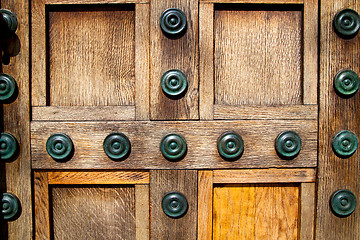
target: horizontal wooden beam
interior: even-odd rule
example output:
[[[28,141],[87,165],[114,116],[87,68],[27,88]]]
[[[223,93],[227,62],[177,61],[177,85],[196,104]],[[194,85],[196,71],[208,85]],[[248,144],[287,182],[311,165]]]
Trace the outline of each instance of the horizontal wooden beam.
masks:
[[[137,3],[135,4],[142,3],[148,3],[151,1],[147,0],[45,0],[45,4],[51,5],[60,4],[116,4],[133,3]]]
[[[52,171],[48,172],[48,176],[49,184],[148,184],[150,180],[149,172],[145,171],[80,171],[82,172],[74,171]]]
[[[316,170],[312,168],[307,169],[254,169],[232,170],[214,170],[213,174],[214,178],[213,182],[218,184],[229,183],[293,183],[316,182]]]
[[[303,4],[304,2],[304,0],[200,0],[201,3],[234,3],[251,4]]]

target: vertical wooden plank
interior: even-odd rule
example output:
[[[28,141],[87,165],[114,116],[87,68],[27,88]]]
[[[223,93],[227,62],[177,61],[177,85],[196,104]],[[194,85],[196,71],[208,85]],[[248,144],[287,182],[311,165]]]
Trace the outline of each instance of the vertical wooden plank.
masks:
[[[212,240],[212,231],[213,231],[212,227],[213,197],[213,171],[199,171],[198,174],[198,235],[197,240]]]
[[[304,27],[303,42],[304,48],[303,52],[304,56],[303,57],[304,61],[303,68],[303,104],[317,104],[317,97],[318,75],[318,23],[318,0],[304,0]]]
[[[157,120],[176,119],[199,119],[198,108],[198,0],[179,0],[175,1],[153,0],[151,2],[150,27],[150,36],[151,44],[150,55],[151,59],[150,62],[151,76],[150,80],[151,106],[150,104],[151,119]],[[160,16],[167,8],[179,8],[184,12],[187,18],[187,30],[184,36],[176,39],[168,39],[162,32],[160,26]],[[187,78],[188,86],[187,93],[181,99],[171,99],[164,95],[160,85],[160,81],[163,74],[170,69],[178,69],[184,73]]]
[[[197,171],[191,170],[155,170],[150,172],[150,193],[151,215],[151,235],[150,239],[176,239],[189,240],[196,239],[197,235],[197,183],[198,179],[197,175]],[[163,211],[161,204],[162,200],[166,193],[171,192],[172,191],[178,191],[185,195],[188,202],[188,211],[183,217],[176,219],[168,217]]]
[[[204,4],[200,3],[199,8],[199,43],[200,59],[199,64],[200,68],[199,72],[200,76],[199,93],[199,112],[201,120],[213,120],[214,102],[214,4]]]
[[[1,7],[9,10],[17,15],[18,23],[18,28],[15,34],[19,41],[20,45],[19,53],[16,57],[11,57],[9,65],[2,65],[2,72],[13,76],[17,83],[18,89],[18,95],[14,102],[7,104],[3,104],[3,125],[4,131],[12,134],[18,141],[20,149],[17,159],[5,163],[6,175],[6,191],[15,194],[21,202],[22,210],[20,217],[15,221],[8,222],[8,239],[31,239],[33,234],[32,229],[31,179],[30,144],[30,128],[29,123],[30,119],[29,106],[30,97],[29,96],[29,16],[29,1],[25,1],[1,0]]]
[[[34,202],[35,207],[34,211],[35,211],[35,220],[34,224],[35,228],[35,240],[46,240],[50,239],[50,220],[49,195],[48,176],[48,172],[34,172],[34,194],[35,204]],[[26,239],[31,239],[29,238],[23,238]]]
[[[150,38],[149,24],[150,18],[150,8],[149,4],[136,4],[135,7],[135,82],[136,87],[135,94],[136,120],[149,120],[150,102],[149,94],[150,82],[149,56]]]
[[[31,63],[32,70],[31,83],[32,81],[31,91],[32,99],[31,97],[32,106],[46,106],[46,29],[45,6],[45,0],[36,0],[31,2],[31,29],[32,51],[32,65]]]
[[[310,240],[314,239],[315,211],[315,183],[301,183],[300,188],[300,227],[299,239],[302,240]]]
[[[135,185],[135,209],[136,231],[136,240],[148,240],[149,238],[149,220],[150,222],[149,216],[150,212],[149,193],[149,185]]]
[[[333,79],[340,70],[345,69],[351,69],[360,75],[360,37],[358,34],[354,39],[345,40],[336,35],[333,29],[333,20],[336,13],[341,10],[347,8],[351,8],[360,13],[360,0],[321,0],[320,53],[320,81],[319,126],[319,156],[316,227],[316,239],[325,239],[329,240],[346,239],[360,239],[360,216],[358,207],[351,216],[344,218],[338,218],[330,211],[329,202],[332,193],[339,189],[348,189],[353,192],[358,199],[360,198],[360,167],[359,163],[360,155],[359,149],[351,157],[343,159],[336,156],[332,149],[331,142],[336,133],[342,130],[347,130],[352,131],[359,139],[360,135],[360,93],[356,93],[353,97],[345,99],[338,96],[335,92],[333,86]]]

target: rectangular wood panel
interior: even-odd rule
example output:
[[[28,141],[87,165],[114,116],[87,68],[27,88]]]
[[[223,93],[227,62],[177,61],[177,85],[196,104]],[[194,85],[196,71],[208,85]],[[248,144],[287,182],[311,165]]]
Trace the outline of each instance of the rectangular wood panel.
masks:
[[[183,239],[189,240],[196,239],[197,235],[197,180],[198,182],[197,171],[191,170],[154,170],[150,172],[151,176],[150,183],[151,222],[151,239]],[[181,193],[186,197],[188,204],[188,209],[186,214],[181,218],[176,219],[166,216],[163,211],[161,203],[165,193],[176,191]]]
[[[157,120],[178,119],[199,119],[198,106],[198,86],[199,82],[198,77],[198,0],[182,0],[174,1],[152,0],[150,11],[150,40],[151,44],[150,53],[150,67],[151,71],[150,90],[150,104],[151,119]],[[164,35],[160,27],[160,16],[167,8],[179,8],[185,13],[187,20],[187,29],[185,34],[181,37],[169,38]],[[188,85],[186,95],[179,99],[171,99],[164,95],[160,85],[160,81],[163,74],[170,69],[177,69],[183,72],[187,79]]]
[[[221,185],[215,186],[214,190],[213,235],[213,239],[293,239],[298,239],[299,207],[299,188],[297,185],[283,184],[259,184],[257,185],[252,184],[248,185]]]
[[[61,187],[52,187],[52,203],[53,215],[54,239],[135,239],[135,194],[134,187],[129,186],[113,187],[95,187],[71,186]]]
[[[47,11],[48,17],[48,44],[49,54],[48,62],[49,66],[48,71],[48,105],[57,106],[85,106],[134,105],[135,77],[134,39],[135,33],[135,20],[134,5],[95,6],[91,5],[86,7],[77,6],[49,7]]]
[[[232,5],[216,5],[214,18],[215,46],[214,58],[215,74],[215,104],[244,105],[244,104],[259,105],[303,104],[302,83],[302,13],[300,5],[250,5],[242,4]]]
[[[179,121],[167,122],[163,121],[151,122],[83,122],[79,123],[69,122],[32,122],[32,166],[36,169],[144,169],[197,169],[220,168],[257,168],[280,167],[315,167],[317,163],[317,120],[301,121],[286,121],[268,120],[258,121],[242,120],[240,121],[208,121],[200,122],[196,121],[186,122]],[[219,155],[217,149],[217,141],[219,136],[226,131],[236,131],[242,136],[245,146],[243,155],[239,161],[225,161]],[[75,148],[74,156],[69,162],[55,162],[46,152],[46,141],[53,134],[59,132],[67,134],[73,141]],[[132,145],[130,157],[122,161],[113,161],[107,157],[103,149],[103,142],[106,136],[113,132],[121,132],[127,135]],[[274,141],[278,134],[286,130],[292,130],[298,133],[302,141],[302,145],[300,153],[295,159],[287,160],[280,159],[274,148]],[[162,138],[169,133],[177,133],[183,135],[187,142],[187,154],[183,160],[176,162],[172,162],[165,159],[160,152],[159,146]]]

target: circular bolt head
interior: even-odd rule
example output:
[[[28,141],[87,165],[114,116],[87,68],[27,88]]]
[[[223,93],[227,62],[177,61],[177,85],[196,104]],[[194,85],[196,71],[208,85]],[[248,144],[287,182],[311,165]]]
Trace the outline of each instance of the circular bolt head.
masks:
[[[332,141],[332,148],[336,155],[342,158],[346,158],[352,156],[350,155],[354,154],[358,146],[358,139],[355,134],[349,131],[345,130],[343,130],[336,134]]]
[[[165,10],[162,14],[160,18],[160,25],[163,32],[168,38],[178,37],[182,36],[186,31],[187,26],[186,17],[185,13],[179,9],[174,8],[170,8],[170,9]]]
[[[126,158],[130,153],[131,149],[131,144],[129,140],[125,134],[121,133],[110,133],[105,139],[103,143],[103,148],[108,157],[113,160],[122,160]]]
[[[168,192],[163,198],[162,202],[162,206],[164,213],[168,216],[172,218],[179,218],[185,215],[188,209],[188,203],[186,198],[182,193],[178,192]]]
[[[59,161],[65,161],[69,160],[72,156],[74,151],[74,148],[72,140],[67,135],[60,133],[56,133],[58,134],[54,134],[49,137],[46,143],[46,149],[48,153],[54,160]]]
[[[176,69],[172,69],[164,73],[161,79],[161,86],[163,91],[167,96],[172,97],[180,97],[184,95],[186,91],[187,87],[187,81],[186,77],[181,71]]]
[[[6,9],[1,9],[0,12],[2,13],[3,19],[4,20],[6,24],[8,29],[7,29],[10,33],[14,33],[16,30],[18,25],[18,21],[16,15],[10,11]]]
[[[18,150],[18,143],[14,136],[8,133],[1,133],[0,144],[0,153],[1,159],[6,161],[11,160],[15,157]]]
[[[277,153],[281,158],[286,159],[292,159],[296,157],[299,153],[301,149],[301,140],[299,136],[296,132],[292,131],[284,131],[278,135],[275,141],[275,148]]]
[[[358,75],[353,71],[351,70],[342,70],[335,76],[334,81],[334,87],[337,93],[342,96],[345,97],[349,97],[355,94],[358,90],[360,82]]]
[[[339,190],[333,193],[330,199],[330,207],[334,215],[338,216],[339,217],[346,217],[350,215],[354,212],[355,209],[357,204],[357,200],[354,194],[350,191],[345,189],[346,190]]]
[[[185,157],[187,150],[187,144],[185,138],[179,134],[169,134],[165,136],[164,136],[162,140],[161,139],[160,148],[161,152],[165,158],[171,161],[177,161],[182,159]]]
[[[1,73],[0,74],[0,101],[7,101],[11,99],[14,95],[16,88],[16,83],[13,77],[7,74]]]
[[[244,144],[243,140],[241,136],[235,132],[225,132],[218,138],[217,145],[217,149],[219,154],[223,159],[232,161],[236,160],[240,158],[244,150]]]
[[[334,19],[333,22],[334,29],[338,36],[345,39],[350,39],[355,37],[359,31],[360,27],[360,19],[359,14],[355,11],[351,9],[343,9],[336,14]]]
[[[20,211],[20,203],[18,198],[14,195],[10,193],[3,193],[2,198],[2,215],[4,220],[14,220],[18,215]]]

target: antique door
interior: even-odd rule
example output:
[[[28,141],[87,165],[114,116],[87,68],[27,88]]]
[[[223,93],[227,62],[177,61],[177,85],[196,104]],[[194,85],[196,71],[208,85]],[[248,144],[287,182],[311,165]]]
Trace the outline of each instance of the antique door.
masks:
[[[359,212],[356,208],[356,198],[360,196],[357,139],[360,133],[359,98],[358,94],[360,66],[359,54],[360,2],[355,0],[129,0],[38,0],[26,1],[0,0],[1,46],[0,92],[2,104],[1,133],[1,176],[2,206],[1,239],[302,239],[360,239]]]

